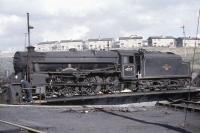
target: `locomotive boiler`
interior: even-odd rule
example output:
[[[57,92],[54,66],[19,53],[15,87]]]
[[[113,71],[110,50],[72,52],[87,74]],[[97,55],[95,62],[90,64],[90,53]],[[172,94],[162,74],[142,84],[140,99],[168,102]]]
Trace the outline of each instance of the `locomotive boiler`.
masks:
[[[15,74],[18,75],[19,79],[26,79],[29,74],[30,78],[31,87],[35,88],[42,87],[45,91],[45,95],[49,97],[59,97],[64,96],[68,97],[80,95],[96,95],[112,93],[123,93],[126,89],[130,92],[141,91],[149,91],[173,89],[184,87],[190,82],[190,65],[188,62],[184,62],[180,56],[169,52],[159,52],[147,51],[142,49],[138,50],[123,50],[101,51],[87,50],[89,51],[71,51],[49,52],[38,52],[34,51],[34,47],[29,47],[27,52],[16,52],[14,56],[14,66]]]

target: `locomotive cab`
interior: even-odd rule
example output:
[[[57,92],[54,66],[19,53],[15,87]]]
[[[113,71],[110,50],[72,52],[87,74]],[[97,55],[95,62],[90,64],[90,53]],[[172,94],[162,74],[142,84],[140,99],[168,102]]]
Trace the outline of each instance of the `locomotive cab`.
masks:
[[[118,52],[120,59],[119,61],[121,65],[121,78],[124,80],[133,80],[137,78],[138,70],[139,70],[138,67],[138,63],[137,65],[138,59],[137,59],[138,57],[136,55],[137,51],[135,50],[129,51],[131,50],[120,50],[116,51]]]

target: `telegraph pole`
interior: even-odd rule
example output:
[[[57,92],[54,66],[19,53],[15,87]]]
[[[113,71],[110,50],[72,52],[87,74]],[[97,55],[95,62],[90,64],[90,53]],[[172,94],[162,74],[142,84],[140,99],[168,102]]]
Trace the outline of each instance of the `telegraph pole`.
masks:
[[[183,31],[183,42],[182,40],[183,45],[185,48],[185,53],[184,51],[185,55],[185,59],[187,55],[186,43],[185,45],[186,35],[185,30],[185,26],[184,25],[181,27]]]
[[[27,42],[27,33],[24,33],[24,50],[26,50]]]
[[[181,27],[183,31],[183,35],[185,39],[186,38],[185,27],[184,25]]]
[[[27,66],[26,79],[30,84],[31,80],[31,75],[32,65],[31,58],[32,48],[30,40],[30,29],[34,29],[32,28],[34,27],[30,26],[29,21],[29,13],[27,13],[27,27],[28,39],[27,54]]]
[[[30,39],[30,29],[33,29],[35,27],[31,26],[30,27],[29,18],[29,13],[27,13],[27,24],[28,38],[28,46],[32,45],[31,44]]]
[[[28,37],[28,46],[30,46],[30,31],[29,18],[29,13],[27,13],[27,25]]]

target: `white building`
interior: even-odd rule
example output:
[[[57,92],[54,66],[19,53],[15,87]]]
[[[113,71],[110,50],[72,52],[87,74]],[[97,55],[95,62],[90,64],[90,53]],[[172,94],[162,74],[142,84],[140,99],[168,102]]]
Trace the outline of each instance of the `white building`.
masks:
[[[55,51],[59,51],[60,50],[59,47],[60,49],[59,42],[57,41],[49,41],[45,42],[41,42],[37,44],[36,43],[35,50],[40,52]]]
[[[143,47],[148,47],[148,40],[143,40],[142,43]]]
[[[115,49],[121,48],[120,47],[120,42],[118,41],[114,41],[113,44],[112,48]]]
[[[200,38],[190,37],[185,37],[187,38],[182,37],[178,37],[180,38],[177,38],[177,46],[180,47],[195,47],[195,43],[196,45],[196,47],[200,47]]]
[[[156,36],[152,37],[149,37],[148,40],[148,44],[149,46],[158,47],[176,47],[176,39],[175,38],[170,36],[166,37],[160,36]]]
[[[60,44],[61,51],[67,51],[71,49],[75,49],[79,51],[82,51],[84,46],[84,41],[82,40],[62,40],[61,39]]]
[[[138,47],[142,47],[142,43],[143,37],[139,36],[132,36],[128,37],[119,37],[119,47],[122,48],[131,48]]]
[[[112,48],[114,40],[113,38],[103,38],[99,39],[88,39],[87,44],[88,49],[97,50],[110,50],[108,49]]]

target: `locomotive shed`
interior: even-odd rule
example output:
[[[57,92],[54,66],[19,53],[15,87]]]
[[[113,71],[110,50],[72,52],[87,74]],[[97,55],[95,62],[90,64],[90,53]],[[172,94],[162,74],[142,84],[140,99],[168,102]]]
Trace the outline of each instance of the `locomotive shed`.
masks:
[[[105,95],[89,96],[79,96],[60,98],[56,98],[46,99],[46,100],[41,102],[41,104],[45,105],[61,105],[68,104],[72,105],[72,104],[76,105],[83,104],[91,104],[96,105],[109,104],[107,105],[119,104],[136,103],[143,102],[158,101],[174,99],[187,99],[189,94],[190,94],[191,99],[193,97],[195,97],[200,94],[200,89],[195,87],[191,87],[190,90],[187,88],[179,90],[171,90],[163,91],[145,92],[126,93],[120,94],[109,94]]]

